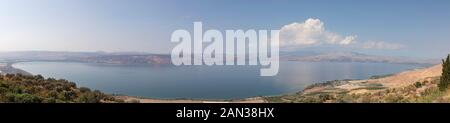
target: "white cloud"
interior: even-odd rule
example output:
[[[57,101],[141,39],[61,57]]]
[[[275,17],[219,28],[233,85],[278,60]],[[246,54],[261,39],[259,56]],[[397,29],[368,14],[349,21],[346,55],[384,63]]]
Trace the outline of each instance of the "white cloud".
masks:
[[[376,49],[393,50],[400,49],[405,47],[404,45],[380,41],[368,41],[364,42],[356,41],[357,36],[355,35],[347,36],[343,36],[339,34],[326,30],[323,22],[318,19],[310,18],[305,21],[300,23],[295,22],[284,26],[280,29],[280,46],[285,49],[294,49],[301,48],[309,46],[316,46],[324,44],[330,45],[343,46],[348,46],[353,48],[366,49]]]
[[[323,44],[331,44],[344,45],[348,45],[355,41],[357,36],[342,36],[336,33],[330,32],[326,30],[325,31],[324,23],[317,19],[310,18],[305,21],[306,22],[298,23],[294,23],[283,26],[280,31],[280,43],[282,47],[298,47],[314,45]]]
[[[348,45],[355,41],[356,40],[356,36],[349,36],[345,37],[341,42],[340,40],[339,44],[344,45]]]
[[[392,43],[385,42],[379,41],[381,42],[370,41],[362,43],[362,48],[367,49],[389,49],[391,50],[400,49],[406,46],[404,46],[404,45]]]

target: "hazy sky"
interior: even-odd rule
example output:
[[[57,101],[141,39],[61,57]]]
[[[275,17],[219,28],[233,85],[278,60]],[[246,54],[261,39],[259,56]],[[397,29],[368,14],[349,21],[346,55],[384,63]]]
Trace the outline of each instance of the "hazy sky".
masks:
[[[282,29],[292,33],[294,38],[286,38],[297,44],[306,44],[298,50],[339,50],[360,52],[372,54],[385,54],[403,56],[426,57],[441,57],[450,52],[450,4],[448,0],[435,1],[417,0],[399,0],[395,2],[391,0],[374,0],[363,2],[359,0],[349,1],[338,1],[334,0],[324,1],[302,1],[294,0],[290,1],[274,0],[269,1],[259,0],[162,0],[0,0],[0,51],[35,50],[68,51],[137,51],[157,53],[169,53],[174,44],[170,43],[171,33],[177,29],[192,29],[194,21],[202,21],[205,29],[211,28],[223,30],[228,29]],[[337,39],[337,44],[326,42],[330,39]],[[310,42],[301,42],[306,40]]]

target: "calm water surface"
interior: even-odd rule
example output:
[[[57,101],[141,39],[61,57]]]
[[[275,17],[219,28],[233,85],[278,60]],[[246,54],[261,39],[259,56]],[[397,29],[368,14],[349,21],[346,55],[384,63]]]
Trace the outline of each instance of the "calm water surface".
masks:
[[[375,75],[381,75],[394,73],[410,69],[418,68],[418,66],[397,64],[375,63],[346,63],[324,62],[281,62],[279,75],[272,77],[263,77],[259,76],[259,67],[255,66],[215,66],[211,67],[203,66],[187,66],[175,67],[147,66],[143,65],[129,66],[108,65],[85,63],[55,62],[26,62],[14,64],[14,67],[22,69],[35,74],[40,74],[46,77],[63,78],[75,82],[78,86],[82,86],[100,90],[108,93],[157,98],[181,98],[212,99],[226,99],[241,98],[257,96],[276,95],[296,92],[311,84],[330,80],[353,79],[365,79]]]

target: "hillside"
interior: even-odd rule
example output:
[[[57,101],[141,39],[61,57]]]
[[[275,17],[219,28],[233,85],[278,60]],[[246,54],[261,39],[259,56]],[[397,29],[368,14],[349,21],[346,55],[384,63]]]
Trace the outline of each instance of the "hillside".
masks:
[[[77,87],[75,83],[67,81],[62,79],[58,80],[51,78],[46,79],[39,75],[35,76],[27,76],[19,74],[16,75],[12,74],[7,74],[5,75],[0,75],[0,103],[90,103],[113,102],[123,102],[99,91],[83,87]]]
[[[408,71],[403,72],[385,77],[375,78],[364,80],[341,80],[331,81],[324,83],[317,84],[307,87],[301,92],[294,94],[270,97],[265,98],[270,102],[284,102],[307,103],[380,103],[378,102],[387,103],[410,102],[450,102],[450,91],[445,91],[441,92],[438,88],[439,78],[442,73],[442,64],[427,68]]]

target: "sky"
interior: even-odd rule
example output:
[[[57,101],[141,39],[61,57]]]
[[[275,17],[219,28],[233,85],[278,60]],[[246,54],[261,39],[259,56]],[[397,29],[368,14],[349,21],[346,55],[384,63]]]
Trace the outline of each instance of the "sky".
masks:
[[[172,32],[178,29],[192,30],[194,22],[202,21],[204,30],[211,29],[225,30],[230,29],[240,29],[244,30],[255,29],[280,30],[280,43],[285,44],[282,50],[346,51],[378,55],[403,56],[427,58],[441,58],[450,52],[450,0],[436,0],[432,1],[422,0],[339,0],[245,0],[0,0],[0,51],[27,51],[31,50],[60,51],[92,51],[125,52],[133,51],[155,53],[169,53],[175,44],[170,42]]]

